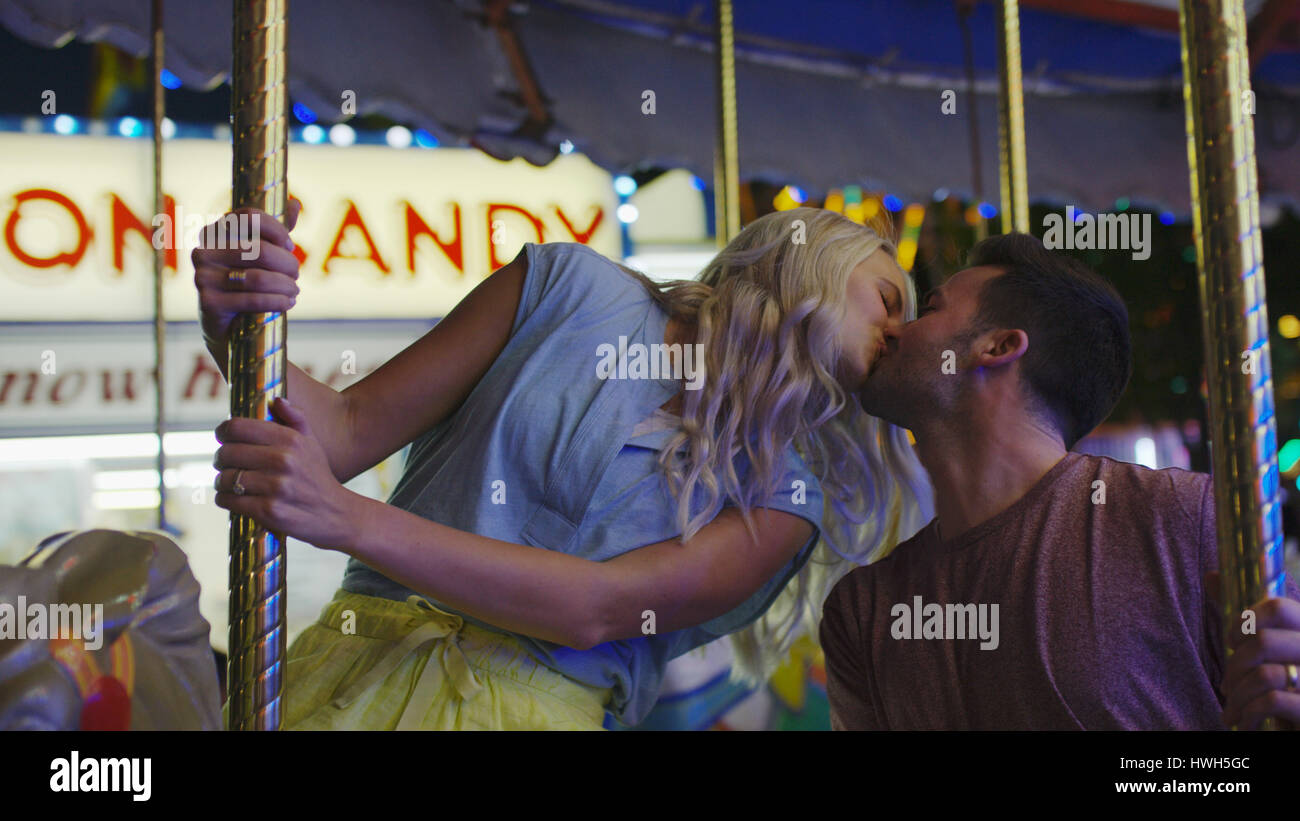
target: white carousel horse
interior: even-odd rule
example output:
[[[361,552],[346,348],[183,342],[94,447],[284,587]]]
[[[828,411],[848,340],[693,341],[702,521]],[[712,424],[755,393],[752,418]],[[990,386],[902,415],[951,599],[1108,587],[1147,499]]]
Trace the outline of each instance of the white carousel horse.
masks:
[[[48,538],[17,566],[0,565],[0,730],[29,729],[71,730],[84,729],[221,729],[218,675],[209,641],[210,626],[198,611],[199,587],[182,550],[163,534],[139,531],[90,530],[61,533]]]

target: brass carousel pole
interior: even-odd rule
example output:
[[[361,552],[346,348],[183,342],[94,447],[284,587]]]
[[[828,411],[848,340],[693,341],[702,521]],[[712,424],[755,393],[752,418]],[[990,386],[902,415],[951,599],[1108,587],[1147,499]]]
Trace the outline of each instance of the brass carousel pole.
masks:
[[[1018,232],[1029,233],[1029,215],[1027,199],[1027,176],[1018,0],[1002,0],[998,5],[999,52],[999,163],[1002,227],[1003,233]]]
[[[287,110],[286,72],[287,0],[239,0],[234,4],[232,84],[233,141],[233,208],[254,206],[281,220],[286,209]],[[280,728],[285,646],[285,548],[283,536],[266,530],[247,517],[232,514],[230,533],[230,603],[229,607],[228,730],[275,730]],[[232,329],[229,354],[231,416],[269,420],[272,399],[286,395],[286,320],[283,313],[242,314]]]
[[[164,269],[167,251],[165,245],[154,249],[153,260],[153,290],[155,367],[155,430],[158,446],[156,469],[159,484],[158,529],[166,532],[170,529],[166,514],[166,501],[167,487],[165,481],[166,454],[164,447],[166,420],[165,403],[166,393],[165,370],[165,320],[163,304]],[[162,161],[163,125],[165,114],[165,89],[161,81],[164,59],[163,0],[152,0],[151,9],[152,140],[153,204],[154,214],[166,214],[165,199],[162,183]],[[175,241],[176,231],[173,225],[172,241]]]
[[[1194,229],[1209,401],[1209,416],[1225,638],[1241,627],[1241,611],[1262,598],[1284,596],[1285,582],[1275,423],[1259,214],[1253,127],[1251,115],[1246,22],[1242,0],[1180,0],[1180,14],[1184,91]],[[1264,728],[1277,729],[1276,721],[1269,720]]]
[[[718,27],[717,31],[718,105],[719,122],[715,158],[715,222],[718,247],[724,247],[740,230],[739,174],[738,167],[738,133],[734,44],[734,21],[732,0],[717,0]]]

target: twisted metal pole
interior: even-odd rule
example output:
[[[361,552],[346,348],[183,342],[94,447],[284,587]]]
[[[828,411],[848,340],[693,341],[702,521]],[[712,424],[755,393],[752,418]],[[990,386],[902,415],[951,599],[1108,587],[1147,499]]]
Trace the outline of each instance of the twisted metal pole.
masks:
[[[234,7],[232,87],[233,141],[232,207],[256,207],[281,220],[286,209],[287,111],[286,68],[287,0],[236,0]],[[280,727],[286,633],[285,604],[285,546],[283,536],[266,530],[246,516],[232,515],[230,532],[229,605],[228,730],[274,730]],[[241,314],[231,331],[229,359],[232,416],[269,420],[272,399],[285,395],[287,362],[285,345],[287,326],[283,313]]]
[[[717,0],[718,27],[716,36],[718,81],[718,129],[715,153],[715,229],[718,247],[724,247],[740,230],[739,172],[738,167],[738,130],[734,41],[734,18],[732,0]]]
[[[1027,198],[1027,173],[1018,0],[1003,0],[998,5],[999,53],[999,161],[1002,227],[1003,233],[1018,232],[1029,233],[1029,216]]]
[[[158,443],[158,452],[155,465],[159,483],[158,528],[167,533],[170,529],[166,514],[166,501],[167,487],[165,481],[166,456],[164,445],[166,422],[165,339],[166,330],[163,304],[164,272],[167,250],[165,244],[153,249],[153,277],[155,409],[155,432]],[[165,88],[161,82],[164,60],[163,0],[152,0],[151,8],[152,150],[153,214],[160,215],[167,213],[162,182],[162,165],[163,123],[165,115]],[[176,231],[173,225],[172,241],[175,242]]]
[[[1242,0],[1180,0],[1180,15],[1185,108],[1195,241],[1209,399],[1209,419],[1225,639],[1241,627],[1241,611],[1262,598],[1286,595],[1276,437],[1260,227],[1245,18]],[[1265,728],[1278,728],[1271,718]]]

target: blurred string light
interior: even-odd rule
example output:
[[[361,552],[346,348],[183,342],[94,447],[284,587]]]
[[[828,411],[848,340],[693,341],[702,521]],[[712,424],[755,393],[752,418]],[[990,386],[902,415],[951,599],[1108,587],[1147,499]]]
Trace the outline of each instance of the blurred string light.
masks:
[[[164,139],[171,139],[175,136],[177,129],[175,122],[169,118],[164,118],[162,124],[162,135]]]
[[[885,209],[891,212],[897,212],[901,210],[903,206],[902,200],[898,197],[888,193],[882,200]]]
[[[1153,469],[1158,469],[1156,446],[1154,440],[1149,437],[1139,437],[1135,444],[1135,462],[1146,467]]]
[[[912,270],[917,252],[921,227],[925,214],[925,207],[917,202],[906,206],[903,217],[903,228],[901,232],[898,247],[898,261],[903,270],[908,272]]]
[[[325,131],[321,126],[313,124],[309,124],[302,129],[301,134],[303,141],[312,144],[319,144],[325,141],[326,135]]]
[[[704,180],[698,176],[692,175],[691,181],[693,186],[699,191],[703,191],[706,190],[706,184]]]
[[[1188,388],[1187,381],[1182,375],[1174,377],[1171,381],[1170,386],[1171,391],[1175,394],[1181,395],[1186,393]]]
[[[77,132],[79,125],[76,119],[69,115],[57,115],[54,120],[54,129],[56,133],[63,135],[69,135]]]
[[[1196,263],[1196,251],[1195,246],[1185,246],[1182,252],[1182,256],[1185,262],[1190,263]]]
[[[119,120],[117,130],[120,135],[126,137],[138,137],[142,135],[144,131],[143,125],[140,120],[133,117],[125,117]]]
[[[354,129],[346,124],[342,123],[338,123],[330,127],[328,134],[330,142],[337,146],[349,146],[355,143],[356,137],[356,133]]]
[[[998,215],[998,209],[990,203],[986,202],[981,202],[977,207],[977,211],[980,216],[985,219],[992,219]]]
[[[1278,456],[1279,468],[1282,472],[1287,473],[1294,469],[1300,461],[1300,439],[1293,439],[1286,442],[1278,452]]]
[[[1169,226],[1173,225],[1175,221],[1175,215],[1171,212],[1166,211],[1161,213],[1158,218],[1163,225]]]
[[[831,189],[827,194],[823,204],[824,209],[839,213],[843,213],[845,205],[845,199],[843,191],[836,189]]]
[[[295,116],[299,121],[305,124],[311,124],[316,122],[317,117],[313,111],[302,103],[293,103],[292,110]]]
[[[575,149],[575,145],[571,140],[565,139],[559,144],[559,152],[562,154],[569,154],[573,153]]]
[[[1119,197],[1115,202],[1115,209],[1120,212],[1127,211],[1131,204],[1129,198],[1125,197]]]
[[[438,148],[439,142],[430,132],[425,129],[417,129],[414,133],[415,143],[419,146],[425,148]]]
[[[168,89],[173,90],[179,89],[182,84],[179,78],[173,73],[165,68],[160,71],[160,82],[162,86]]]
[[[395,148],[407,148],[412,144],[413,136],[409,129],[399,125],[390,127],[386,132],[385,138],[388,145]]]
[[[785,186],[778,192],[773,201],[774,208],[779,211],[790,210],[799,206],[805,202],[806,196],[802,190],[793,186]]]
[[[616,210],[616,215],[619,221],[625,225],[629,225],[637,220],[639,216],[639,212],[635,205],[628,203],[622,203]]]
[[[614,178],[613,182],[613,186],[616,193],[623,197],[629,196],[636,192],[638,185],[632,177],[625,175],[619,175]]]
[[[1292,339],[1300,338],[1300,319],[1291,314],[1287,314],[1280,317],[1278,321],[1278,331],[1283,338]]]
[[[864,223],[867,217],[865,207],[863,203],[863,193],[861,188],[856,185],[845,186],[844,193],[844,202],[842,214],[855,222]]]
[[[950,193],[948,189],[942,187],[934,191],[933,198],[935,202],[942,202],[948,199]]]

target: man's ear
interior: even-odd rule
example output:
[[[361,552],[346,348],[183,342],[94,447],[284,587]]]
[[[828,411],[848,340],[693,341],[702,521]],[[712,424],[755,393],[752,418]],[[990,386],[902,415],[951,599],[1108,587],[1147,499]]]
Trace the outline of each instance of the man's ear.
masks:
[[[990,368],[1009,364],[1017,360],[1027,352],[1029,343],[1027,332],[1019,329],[1000,329],[989,332],[981,337],[975,363],[979,367]]]

